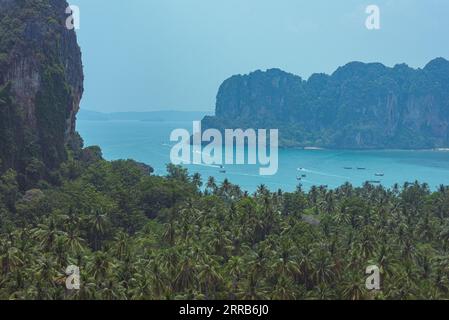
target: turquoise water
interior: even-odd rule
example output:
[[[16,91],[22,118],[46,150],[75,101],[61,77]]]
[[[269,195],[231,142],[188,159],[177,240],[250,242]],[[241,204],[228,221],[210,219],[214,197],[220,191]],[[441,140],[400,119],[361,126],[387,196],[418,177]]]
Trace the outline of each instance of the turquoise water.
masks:
[[[402,151],[390,150],[368,151],[324,150],[307,150],[279,149],[279,170],[275,176],[259,176],[259,166],[249,165],[226,165],[226,173],[219,173],[220,169],[216,166],[194,165],[186,165],[190,172],[199,172],[205,181],[209,176],[213,176],[220,182],[227,178],[233,183],[240,185],[245,190],[254,191],[259,184],[264,184],[274,191],[280,188],[286,191],[294,191],[298,183],[297,177],[305,173],[306,177],[302,179],[303,188],[307,189],[314,185],[326,185],[331,188],[335,188],[348,181],[355,185],[360,185],[366,181],[379,180],[383,185],[390,187],[395,183],[412,182],[416,180],[428,183],[433,190],[441,184],[449,184],[449,152],[441,151]],[[156,174],[165,174],[165,165],[170,161],[170,152],[172,144],[169,140],[172,129],[183,128],[192,133],[192,122],[156,122],[134,121],[77,121],[77,128],[84,140],[86,145],[100,145],[107,160],[126,159],[134,159],[151,165],[155,170]],[[383,173],[384,177],[376,177],[375,173]],[[356,167],[363,167],[367,170],[357,170]],[[305,168],[300,173],[297,168]],[[345,167],[352,167],[352,170],[346,170]]]

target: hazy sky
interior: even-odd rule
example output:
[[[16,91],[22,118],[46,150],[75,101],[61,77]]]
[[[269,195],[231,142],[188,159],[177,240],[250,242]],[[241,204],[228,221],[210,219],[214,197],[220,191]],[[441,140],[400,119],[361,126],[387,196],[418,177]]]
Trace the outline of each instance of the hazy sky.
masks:
[[[82,51],[85,75],[85,92],[81,108],[105,112],[159,110],[213,110],[218,87],[225,79],[234,74],[243,74],[256,70],[276,67],[307,78],[314,72],[331,73],[339,66],[351,61],[380,62],[390,66],[404,62],[414,67],[422,67],[430,60],[439,56],[449,58],[449,1],[441,0],[206,0],[71,0],[71,4],[80,6],[80,29],[77,34]],[[365,27],[366,14],[365,9],[370,3],[380,6],[381,29],[372,31]]]

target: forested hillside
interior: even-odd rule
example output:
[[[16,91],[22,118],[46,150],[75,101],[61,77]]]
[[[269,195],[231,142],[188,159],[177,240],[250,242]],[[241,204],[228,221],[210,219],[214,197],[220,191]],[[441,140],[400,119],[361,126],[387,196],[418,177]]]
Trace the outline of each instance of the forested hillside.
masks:
[[[19,193],[15,172],[11,169],[0,178],[0,299],[305,299],[449,299],[449,189],[442,186],[438,192],[431,193],[426,185],[415,184],[395,187],[389,190],[367,184],[358,189],[346,184],[335,190],[315,186],[307,194],[299,190],[293,193],[269,192],[262,184],[254,195],[249,195],[227,181],[217,186],[212,178],[204,183],[205,192],[200,191],[201,180],[198,175],[189,176],[185,169],[169,165],[167,177],[149,176],[149,169],[129,160],[109,162],[93,157],[89,162],[70,160],[61,166],[61,184],[41,190],[35,189]],[[365,268],[375,264],[381,269],[381,291],[369,292],[365,286]],[[82,277],[80,290],[66,290],[64,269],[69,265],[79,265]]]

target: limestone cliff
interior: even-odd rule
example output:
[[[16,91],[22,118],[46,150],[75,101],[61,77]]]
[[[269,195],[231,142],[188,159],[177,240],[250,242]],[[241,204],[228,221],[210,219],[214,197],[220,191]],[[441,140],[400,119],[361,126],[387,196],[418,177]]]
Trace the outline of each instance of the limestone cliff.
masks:
[[[78,45],[75,32],[66,28],[66,9],[68,5],[65,0],[0,0],[0,156],[2,169],[15,168],[24,176],[45,175],[45,172],[55,168],[67,158],[67,144],[77,137],[75,130],[75,119],[83,92],[83,72],[80,49]]]
[[[441,148],[449,146],[449,62],[441,57],[430,62],[422,69],[414,69],[402,64],[390,68],[378,63],[369,63],[353,62],[337,69],[332,75],[314,74],[306,81],[297,76],[275,69],[234,76],[224,82],[218,91],[215,117],[207,117],[202,121],[203,128],[279,128],[281,146],[309,147],[314,146],[332,148]]]

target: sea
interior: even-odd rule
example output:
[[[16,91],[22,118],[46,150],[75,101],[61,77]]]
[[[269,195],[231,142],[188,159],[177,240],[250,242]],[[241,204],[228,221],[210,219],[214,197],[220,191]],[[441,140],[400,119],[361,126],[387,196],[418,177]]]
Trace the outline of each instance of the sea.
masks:
[[[359,186],[368,181],[390,188],[396,183],[402,184],[417,181],[428,184],[433,191],[441,184],[449,185],[449,150],[325,150],[279,149],[279,167],[277,173],[271,176],[263,176],[259,174],[260,165],[227,165],[223,168],[217,165],[185,165],[191,174],[196,172],[200,173],[204,183],[212,175],[219,184],[226,178],[233,184],[237,184],[244,190],[251,192],[255,191],[259,185],[263,184],[271,190],[295,191],[299,183],[305,191],[314,185],[336,188],[347,182]],[[175,142],[170,141],[170,133],[176,129],[185,129],[192,133],[192,121],[179,121],[99,120],[77,120],[77,129],[83,138],[86,146],[97,145],[102,148],[104,158],[108,160],[131,159],[151,165],[157,175],[166,175],[166,166],[170,161],[170,152]]]

